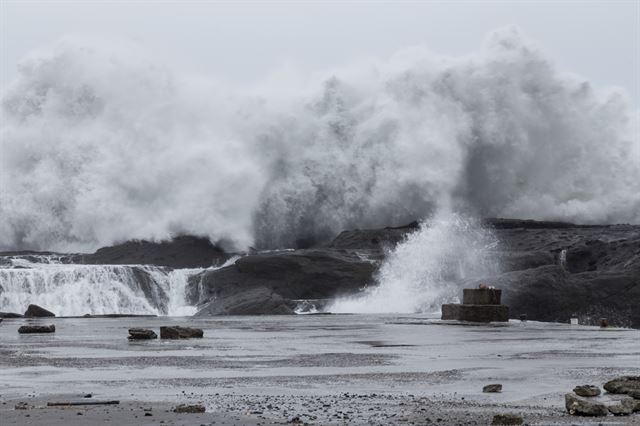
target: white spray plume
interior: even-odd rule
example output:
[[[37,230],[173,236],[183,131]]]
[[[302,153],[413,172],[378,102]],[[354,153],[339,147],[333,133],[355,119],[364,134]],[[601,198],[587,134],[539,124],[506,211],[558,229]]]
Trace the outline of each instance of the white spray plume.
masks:
[[[439,311],[442,303],[456,301],[461,292],[460,286],[463,281],[472,277],[489,276],[499,271],[499,265],[492,251],[498,244],[496,237],[473,220],[456,214],[438,213],[434,218],[422,224],[418,230],[411,234],[388,255],[377,274],[375,282],[360,295],[350,298],[339,299],[330,305],[326,310],[338,313],[411,313],[420,312],[431,313]]]
[[[458,58],[441,57],[419,49],[403,51],[386,61],[352,65],[319,81],[311,79],[305,90],[293,90],[275,78],[253,93],[231,92],[201,79],[182,77],[125,47],[65,41],[45,52],[36,53],[21,63],[18,77],[2,95],[0,187],[0,248],[31,248],[65,250],[87,250],[133,238],[160,239],[187,233],[227,241],[238,249],[253,245],[262,248],[291,246],[328,237],[343,229],[399,224],[432,215],[446,198],[458,209],[482,215],[595,222],[640,222],[640,150],[638,115],[619,93],[594,91],[586,81],[560,73],[538,48],[511,29],[492,34],[479,52]]]

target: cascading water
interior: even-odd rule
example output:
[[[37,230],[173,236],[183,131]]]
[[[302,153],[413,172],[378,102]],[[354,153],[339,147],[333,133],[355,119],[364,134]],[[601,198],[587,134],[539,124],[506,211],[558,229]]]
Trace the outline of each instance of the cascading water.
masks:
[[[196,308],[187,304],[185,300],[185,289],[189,277],[204,270],[202,269],[172,269],[145,265],[82,265],[57,263],[57,258],[50,256],[40,256],[36,258],[5,258],[4,266],[0,266],[0,311],[22,313],[32,303],[45,307],[60,316],[78,316],[86,314],[148,314],[178,316],[194,315]]]
[[[419,230],[410,235],[390,253],[382,265],[376,278],[377,284],[366,290],[362,296],[339,299],[326,309],[331,312],[354,313],[410,313],[421,312],[430,313],[439,311],[442,303],[456,301],[460,293],[460,286],[466,279],[492,275],[499,271],[499,263],[491,253],[498,243],[493,234],[472,220],[453,214],[440,213],[430,220],[422,224]]]

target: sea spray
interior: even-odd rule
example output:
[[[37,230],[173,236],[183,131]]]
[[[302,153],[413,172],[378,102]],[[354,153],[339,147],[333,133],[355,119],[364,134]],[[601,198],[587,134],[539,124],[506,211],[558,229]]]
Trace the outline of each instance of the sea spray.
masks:
[[[430,313],[439,311],[442,303],[456,301],[460,293],[460,286],[465,279],[491,275],[499,271],[499,264],[492,250],[496,248],[498,242],[492,232],[482,227],[476,221],[456,214],[440,213],[431,219],[421,224],[420,228],[409,236],[387,255],[373,283],[358,297],[339,299],[326,309],[331,312],[354,313],[414,313],[421,312]]]
[[[20,64],[17,78],[2,92],[0,187],[0,249],[30,248],[63,251],[87,251],[131,239],[163,240],[179,234],[203,235],[240,250],[299,247],[330,238],[345,229],[400,225],[436,212],[445,198],[479,215],[610,223],[640,223],[640,149],[638,112],[630,107],[623,93],[593,88],[587,80],[559,71],[541,49],[511,28],[493,33],[478,52],[458,57],[439,56],[420,48],[401,51],[388,59],[347,65],[319,78],[309,78],[303,87],[292,87],[291,79],[271,78],[251,93],[172,71],[136,49],[69,39],[33,54]]]

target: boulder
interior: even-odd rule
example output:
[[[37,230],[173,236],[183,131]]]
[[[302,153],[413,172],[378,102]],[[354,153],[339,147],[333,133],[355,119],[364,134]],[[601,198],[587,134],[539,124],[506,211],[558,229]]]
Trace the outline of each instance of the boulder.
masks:
[[[631,414],[638,409],[637,405],[638,405],[637,401],[630,397],[626,397],[613,404],[608,406],[608,410],[614,415],[618,416],[627,415]]]
[[[159,336],[152,330],[139,328],[132,328],[128,330],[129,334],[128,339],[131,340],[146,340],[155,339]]]
[[[525,422],[521,416],[513,414],[496,414],[493,418],[491,425],[494,426],[499,426],[520,425]]]
[[[30,304],[24,314],[24,317],[30,318],[39,317],[55,317],[55,314],[37,305],[31,304]]]
[[[18,333],[23,334],[49,333],[55,333],[55,325],[26,325],[22,326],[18,329]]]
[[[591,385],[579,385],[581,386],[576,386],[573,390],[573,392],[577,394],[578,396],[587,397],[592,397],[599,396],[601,392],[599,388],[599,387]]]
[[[640,376],[623,376],[612,380],[605,383],[603,387],[607,392],[615,394],[627,394],[633,391],[640,391]]]
[[[371,282],[377,265],[355,252],[325,248],[321,249],[275,252],[250,255],[241,258],[232,265],[216,270],[209,270],[191,277],[187,287],[188,303],[197,304],[201,309],[197,315],[268,314],[292,314],[298,302],[292,302],[304,299],[325,299],[354,294]]]
[[[177,326],[161,326],[160,329],[160,339],[175,339],[198,338],[203,338],[203,329],[185,327]]]
[[[176,413],[202,413],[206,412],[206,408],[202,405],[196,404],[192,405],[186,404],[181,404],[177,406],[172,410]]]
[[[582,398],[572,393],[567,393],[565,396],[565,405],[567,410],[571,415],[586,416],[607,416],[609,412],[607,406],[601,403],[593,402]]]
[[[502,384],[490,384],[483,387],[483,393],[498,393],[502,391]]]

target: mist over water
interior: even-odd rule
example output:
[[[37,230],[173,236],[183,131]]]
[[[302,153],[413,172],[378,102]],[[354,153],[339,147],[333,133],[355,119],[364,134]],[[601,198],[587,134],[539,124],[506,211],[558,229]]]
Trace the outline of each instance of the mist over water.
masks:
[[[510,28],[490,35],[479,51],[464,57],[442,57],[417,48],[399,52],[388,60],[352,64],[319,78],[271,78],[250,92],[218,87],[214,81],[178,74],[133,47],[66,40],[46,50],[35,52],[20,64],[19,76],[2,95],[0,192],[0,247],[86,251],[132,238],[163,239],[183,233],[207,236],[234,249],[291,247],[331,237],[343,229],[398,225],[434,214],[445,205],[476,216],[500,216],[592,222],[640,222],[640,148],[638,114],[619,93],[595,90],[584,80],[558,71],[537,46]],[[402,255],[410,256],[412,241],[427,244],[436,240],[436,233],[450,231],[461,237],[457,225],[436,225],[412,236]],[[399,275],[392,259],[381,273],[389,282]],[[415,260],[416,272],[430,267]],[[437,255],[454,254],[454,246]]]
[[[424,222],[418,230],[411,234],[388,255],[377,274],[375,282],[357,297],[339,299],[326,309],[331,312],[342,313],[413,313],[417,312],[432,313],[440,311],[442,303],[456,301],[461,293],[461,284],[465,279],[496,274],[500,271],[500,266],[496,258],[490,253],[497,247],[498,241],[492,233],[473,220],[456,214],[439,212],[431,220]]]

